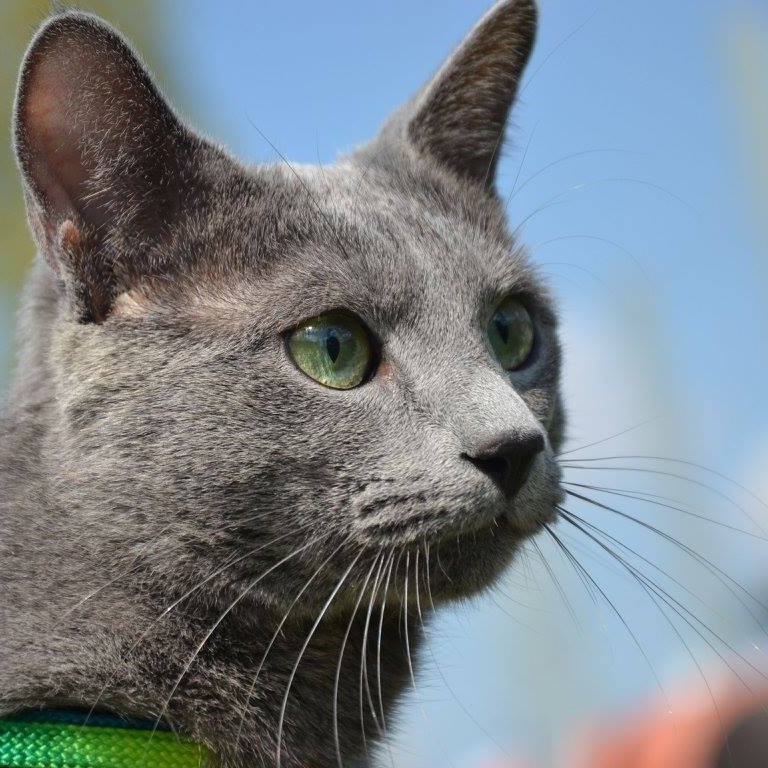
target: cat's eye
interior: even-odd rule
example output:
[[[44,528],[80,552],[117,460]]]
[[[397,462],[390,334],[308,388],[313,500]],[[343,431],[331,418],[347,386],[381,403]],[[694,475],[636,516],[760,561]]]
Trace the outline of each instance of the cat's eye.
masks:
[[[507,370],[516,370],[523,366],[529,358],[533,349],[535,337],[534,325],[530,315],[521,302],[511,297],[506,297],[496,308],[491,318],[487,331],[488,338],[492,349],[502,366]]]
[[[298,368],[308,376],[323,385],[335,389],[351,389],[360,385],[365,379],[371,368],[373,354],[369,334],[361,322],[352,316],[337,312],[330,312],[306,321],[290,334],[287,345],[291,357]]]

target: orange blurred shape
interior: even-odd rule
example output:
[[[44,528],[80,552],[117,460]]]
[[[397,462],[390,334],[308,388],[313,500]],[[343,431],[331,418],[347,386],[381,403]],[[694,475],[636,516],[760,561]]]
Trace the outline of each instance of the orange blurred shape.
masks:
[[[670,708],[666,705],[651,708],[632,717],[590,729],[563,763],[564,768],[712,768],[716,766],[728,732],[749,714],[762,710],[768,703],[768,691],[763,685],[758,692],[729,687],[720,692],[691,694],[677,699]]]

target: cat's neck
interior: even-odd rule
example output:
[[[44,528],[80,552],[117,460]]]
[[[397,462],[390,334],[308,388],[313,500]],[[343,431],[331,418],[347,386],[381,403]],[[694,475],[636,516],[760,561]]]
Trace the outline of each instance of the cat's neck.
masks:
[[[16,368],[4,410],[6,417],[18,422],[31,421],[40,422],[45,416],[44,411],[54,396],[54,384],[50,358],[54,327],[59,320],[61,309],[61,292],[51,271],[43,262],[42,257],[38,257],[24,293],[19,321],[18,342],[19,353]]]
[[[280,616],[264,614],[247,627],[238,626],[223,628],[224,645],[208,651],[188,682],[179,686],[183,693],[173,706],[172,718],[195,737],[208,742],[229,764],[276,765],[278,734],[281,740],[281,765],[285,768],[325,768],[338,763],[337,746],[345,765],[368,764],[368,760],[385,737],[399,696],[411,684],[410,665],[415,664],[422,638],[418,622],[412,616],[406,633],[400,610],[388,609],[383,617],[377,608],[369,616],[363,607],[354,618],[347,614],[334,616],[313,629],[313,616],[282,627],[276,635]],[[198,692],[202,689],[215,690],[219,701],[201,711]],[[217,674],[222,663],[229,664],[228,690],[222,690]],[[234,741],[219,742],[217,734],[240,734]],[[403,637],[409,636],[407,648]]]
[[[135,592],[129,595],[117,585],[107,586],[80,603],[50,598],[41,615],[31,606],[22,611],[25,637],[3,639],[18,644],[17,652],[6,654],[13,668],[0,670],[0,711],[51,706],[102,710],[146,718],[163,719],[189,738],[211,747],[227,768],[277,765],[277,739],[280,734],[281,768],[326,768],[337,763],[337,744],[346,765],[365,765],[386,735],[396,701],[411,682],[409,669],[416,663],[422,635],[419,619],[411,615],[406,632],[401,610],[364,605],[352,616],[350,611],[327,617],[316,626],[312,615],[281,623],[284,614],[252,605],[222,616],[222,609],[193,605],[164,613],[165,603]],[[34,676],[41,669],[47,670],[43,677]]]
[[[19,352],[12,381],[0,415],[0,546],[22,546],[29,552],[43,551],[49,557],[48,547],[56,538],[57,514],[54,491],[50,483],[50,463],[56,459],[51,456],[50,439],[55,421],[56,385],[51,366],[51,348],[56,323],[60,313],[60,292],[51,272],[39,257],[26,287],[19,320]],[[38,581],[45,581],[46,575],[41,573]],[[64,543],[58,539],[58,547]]]

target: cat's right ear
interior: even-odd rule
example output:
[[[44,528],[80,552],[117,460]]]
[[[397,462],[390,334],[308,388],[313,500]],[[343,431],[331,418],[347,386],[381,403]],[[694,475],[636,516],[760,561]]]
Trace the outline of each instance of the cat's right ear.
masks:
[[[40,29],[29,48],[21,69],[14,114],[15,150],[24,183],[30,223],[41,252],[58,276],[74,283],[83,318],[98,321],[106,316],[117,292],[128,287],[133,272],[141,272],[142,253],[157,240],[195,187],[189,173],[195,166],[193,157],[203,143],[183,126],[166,103],[140,61],[120,35],[98,18],[75,11],[52,16]]]

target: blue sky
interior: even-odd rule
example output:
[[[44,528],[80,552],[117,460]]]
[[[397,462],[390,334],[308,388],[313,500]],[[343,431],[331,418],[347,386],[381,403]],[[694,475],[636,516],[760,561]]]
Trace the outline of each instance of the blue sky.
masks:
[[[768,314],[763,296],[768,284],[765,201],[756,203],[754,149],[749,145],[737,52],[746,28],[768,43],[768,12],[763,2],[730,0],[542,0],[542,29],[499,174],[500,193],[508,197],[512,226],[529,217],[522,234],[561,300],[566,346],[566,380],[575,443],[588,443],[652,418],[651,424],[592,452],[649,452],[697,460],[759,487],[759,467],[768,465],[768,359],[764,353]],[[327,162],[373,135],[386,115],[419,86],[489,6],[484,0],[392,0],[387,3],[193,0],[161,3],[168,46],[164,57],[181,89],[168,95],[191,120],[249,162],[276,159],[254,124],[293,162]],[[492,739],[552,763],[558,739],[588,716],[658,694],[654,673],[666,687],[691,674],[692,661],[642,593],[617,569],[601,564],[598,553],[584,552],[585,560],[635,626],[654,671],[610,611],[592,605],[575,576],[561,563],[554,563],[579,619],[574,622],[532,551],[531,559],[514,570],[501,595],[442,617],[435,629],[435,657],[461,706],[434,668],[420,678],[422,705],[413,696],[405,715],[398,767],[469,766],[497,750]],[[605,523],[702,593],[721,616],[710,619],[739,648],[752,632],[742,613],[686,559],[616,522]],[[759,585],[760,550],[741,547],[741,540],[669,514],[638,510],[699,549],[714,551],[726,568]],[[678,496],[726,522],[741,514],[721,499],[667,479],[603,473],[599,479]],[[556,553],[542,541],[543,555],[556,560]]]
[[[662,337],[653,340],[670,359],[672,378],[696,369],[707,378],[706,386],[686,395],[701,396],[700,407],[726,401],[735,378],[740,380],[743,400],[752,403],[766,387],[766,370],[751,353],[750,330],[767,318],[754,294],[755,245],[740,148],[736,98],[728,74],[728,31],[742,13],[766,20],[757,3],[699,1],[626,3],[551,0],[542,4],[542,31],[501,173],[501,190],[512,189],[524,149],[530,142],[518,183],[548,164],[572,153],[600,150],[551,168],[525,187],[509,208],[513,223],[563,191],[563,202],[535,217],[525,229],[529,244],[548,243],[540,250],[541,261],[572,262],[568,278],[584,282],[580,269],[591,269],[615,291],[642,278],[622,248],[629,250],[649,274],[653,285],[648,296]],[[374,134],[382,119],[423,81],[488,6],[484,1],[456,2],[325,3],[275,2],[185,3],[170,55],[193,99],[176,99],[207,130],[248,160],[274,159],[274,153],[253,128],[252,122],[293,161],[326,162]],[[736,407],[723,427],[722,441],[740,446],[756,426],[754,409]],[[564,279],[557,284],[567,305],[578,306],[586,297]],[[620,249],[586,237],[616,241]],[[550,242],[572,234],[585,237]]]
[[[652,424],[608,445],[612,451],[646,452],[695,459],[747,482],[756,482],[756,467],[768,458],[768,366],[763,351],[768,322],[763,292],[768,283],[765,243],[760,241],[754,180],[734,53],[740,29],[762,30],[768,48],[768,16],[764,4],[715,0],[620,2],[543,0],[541,32],[500,172],[499,187],[505,196],[516,190],[508,209],[513,226],[550,202],[523,227],[524,237],[561,298],[567,350],[566,374],[575,441],[597,440],[650,418]],[[175,101],[198,124],[248,161],[276,159],[252,122],[293,162],[326,162],[374,134],[385,115],[420,85],[489,5],[481,0],[368,3],[190,2],[176,15],[169,60],[188,87]],[[666,691],[693,674],[694,662],[650,602],[618,569],[602,565],[597,553],[584,552],[585,560],[636,628],[648,662],[611,611],[593,606],[573,573],[555,563],[579,619],[575,624],[533,555],[530,578],[522,566],[514,571],[503,595],[442,618],[435,629],[436,660],[461,706],[433,667],[420,678],[421,697],[411,696],[398,766],[472,765],[498,750],[492,740],[552,762],[560,737],[592,714],[658,695],[657,675]],[[721,615],[707,620],[739,648],[752,631],[732,600],[681,556],[626,526],[604,523],[687,583],[707,593],[707,604]],[[739,537],[628,504],[703,552],[712,548],[726,567],[755,581],[759,550],[742,550]],[[693,486],[633,474],[623,476],[624,487],[675,495],[726,521],[742,514]],[[716,655],[702,648],[702,664],[716,666]],[[706,645],[693,634],[691,647]],[[541,543],[547,559],[557,555]],[[534,603],[532,612],[514,602]]]

